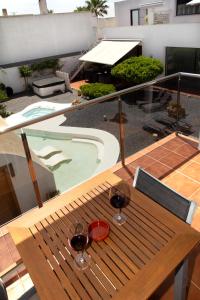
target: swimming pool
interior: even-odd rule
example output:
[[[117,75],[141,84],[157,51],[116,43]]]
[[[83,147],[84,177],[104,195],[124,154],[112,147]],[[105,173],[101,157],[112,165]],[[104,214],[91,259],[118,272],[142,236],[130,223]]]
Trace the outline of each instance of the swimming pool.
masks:
[[[32,119],[35,118],[51,113],[55,111],[55,109],[51,108],[35,107],[37,108],[34,108],[22,114],[22,115],[28,119]]]
[[[57,138],[36,136],[27,134],[28,141],[30,148],[36,150],[40,150],[44,147],[50,145],[62,151],[62,152],[66,157],[71,158],[71,162],[63,162],[52,170],[54,177],[57,189],[61,192],[63,192],[71,187],[80,183],[93,175],[97,169],[101,161],[98,160],[98,149],[96,145],[92,143],[81,142],[81,138],[79,141],[73,141],[68,135],[68,139],[64,139],[60,137]]]
[[[34,150],[40,150],[47,146],[52,146],[63,152],[62,154],[72,160],[69,162],[63,162],[55,168],[48,170],[53,173],[56,187],[61,193],[100,173],[116,164],[119,156],[119,143],[115,136],[105,131],[91,128],[56,126],[52,126],[52,122],[47,122],[44,127],[43,131],[36,126],[34,127],[33,126],[24,128],[24,132],[26,133],[30,149],[34,152]],[[40,161],[41,166],[45,167],[42,161]]]
[[[17,113],[13,114],[10,116],[6,118],[6,120],[7,124],[11,126],[22,123],[22,122],[37,118],[63,109],[68,108],[71,106],[71,103],[67,103],[63,104],[50,102],[46,101],[39,101],[41,102],[37,102],[28,106],[24,109]]]

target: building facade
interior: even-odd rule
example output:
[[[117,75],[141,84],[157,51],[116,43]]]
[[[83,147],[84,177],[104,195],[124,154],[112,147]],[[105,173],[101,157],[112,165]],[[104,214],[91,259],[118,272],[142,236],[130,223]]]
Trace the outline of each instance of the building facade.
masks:
[[[149,25],[157,24],[178,23],[189,23],[200,22],[200,4],[196,5],[189,5],[190,0],[149,0],[151,1],[143,0],[126,0],[128,1],[115,2],[115,12],[116,16],[117,26],[126,26]]]

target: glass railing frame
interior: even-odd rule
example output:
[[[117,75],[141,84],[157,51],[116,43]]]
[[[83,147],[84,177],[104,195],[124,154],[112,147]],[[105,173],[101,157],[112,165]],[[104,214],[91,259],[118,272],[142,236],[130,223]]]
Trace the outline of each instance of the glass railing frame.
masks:
[[[115,92],[77,105],[67,108],[30,120],[28,120],[12,126],[8,126],[0,129],[0,135],[16,130],[21,129],[21,136],[25,154],[27,160],[29,171],[35,194],[36,198],[37,205],[40,209],[43,206],[38,185],[36,173],[34,169],[31,153],[27,140],[26,135],[23,131],[23,128],[40,122],[45,121],[58,116],[71,112],[86,108],[86,107],[107,101],[115,99],[115,97],[118,102],[119,124],[119,137],[120,151],[120,155],[122,166],[125,166],[125,130],[123,121],[122,108],[122,103],[121,96],[138,91],[143,89],[166,81],[172,79],[177,78],[178,82],[177,93],[177,104],[180,104],[181,82],[181,77],[200,78],[200,74],[197,74],[181,72],[166,76],[144,83]],[[179,116],[177,112],[176,121],[179,122]]]

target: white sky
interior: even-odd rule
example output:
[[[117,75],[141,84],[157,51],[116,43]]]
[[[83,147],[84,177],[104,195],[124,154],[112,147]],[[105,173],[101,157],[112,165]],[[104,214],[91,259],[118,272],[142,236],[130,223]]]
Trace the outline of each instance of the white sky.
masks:
[[[0,16],[2,13],[2,8],[6,8],[8,12],[8,14],[38,14],[39,12],[38,0],[0,0]],[[52,10],[56,13],[61,12],[68,12],[72,11],[78,6],[82,6],[85,4],[85,0],[47,0],[47,5],[49,10],[53,9]],[[108,15],[106,16],[114,16],[114,4],[112,4],[118,0],[107,0],[107,2],[109,6]]]

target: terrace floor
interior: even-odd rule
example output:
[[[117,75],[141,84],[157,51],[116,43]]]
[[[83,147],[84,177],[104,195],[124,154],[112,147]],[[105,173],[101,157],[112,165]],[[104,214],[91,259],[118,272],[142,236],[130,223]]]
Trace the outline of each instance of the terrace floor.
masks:
[[[194,140],[190,138],[182,136],[177,136],[173,134],[151,145],[126,159],[126,165],[124,168],[120,162],[113,169],[114,173],[130,184],[132,184],[136,168],[139,166],[143,168],[154,176],[162,181],[167,185],[189,199],[196,201],[199,206],[196,211],[193,220],[192,225],[196,230],[200,231],[200,152],[198,149],[198,143]],[[189,268],[190,284],[188,294],[188,300],[195,300],[200,299],[200,244],[191,255],[190,267]],[[159,299],[166,300],[173,299],[173,275],[168,278],[168,279],[152,298],[153,299]]]
[[[112,171],[130,184],[132,183],[137,166],[142,167],[156,177],[189,199],[195,200],[199,205],[193,220],[192,226],[200,232],[200,152],[198,149],[198,143],[193,139],[179,135],[172,134],[167,137],[147,147],[131,156],[126,159],[126,165],[124,168],[120,162],[112,168]],[[11,265],[16,263],[20,258],[9,235],[3,229],[1,233],[2,236],[0,240],[0,273]],[[200,299],[200,278],[199,274],[200,266],[200,246],[191,254],[190,273],[190,283],[188,300],[195,300]],[[156,293],[152,298],[166,300],[173,299],[173,274]],[[17,276],[24,275],[24,268],[17,272]]]

